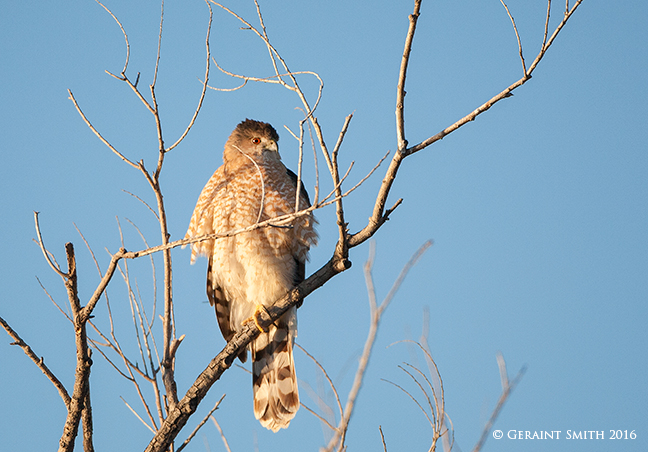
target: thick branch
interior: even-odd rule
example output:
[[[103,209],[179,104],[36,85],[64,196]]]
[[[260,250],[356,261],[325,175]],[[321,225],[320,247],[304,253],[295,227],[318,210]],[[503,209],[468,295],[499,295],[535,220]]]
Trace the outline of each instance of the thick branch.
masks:
[[[89,400],[89,379],[92,362],[90,358],[86,332],[87,317],[82,321],[81,309],[77,291],[77,277],[74,250],[71,243],[66,243],[66,250],[68,265],[68,276],[65,282],[74,319],[75,327],[75,338],[77,359],[74,388],[68,408],[68,413],[59,445],[59,452],[74,450],[74,444],[82,414]],[[85,431],[90,435],[92,430],[90,425]],[[88,437],[83,439],[87,443],[92,440]],[[90,421],[91,417],[86,417],[86,422]]]
[[[392,159],[384,177],[375,202],[372,215],[369,219],[368,223],[363,229],[349,237],[349,247],[351,248],[359,245],[371,237],[389,219],[389,215],[400,205],[403,199],[399,199],[390,209],[385,210],[388,195],[395,180],[400,165],[407,154],[397,151]]]
[[[92,411],[90,397],[90,393],[89,382],[88,384],[88,388],[84,405],[84,409],[82,413],[83,441],[84,448],[84,452],[94,452],[93,437],[93,424]]]
[[[164,305],[163,328],[163,347],[162,376],[167,394],[167,399],[171,409],[177,402],[177,389],[174,376],[175,354],[175,349],[171,346],[175,338],[173,320],[172,265],[170,248],[168,247],[170,235],[168,228],[165,209],[162,192],[157,179],[153,179],[144,168],[141,162],[141,170],[151,186],[156,196],[160,230],[161,234],[164,274]],[[161,149],[160,154],[160,166],[162,161],[164,152],[162,139],[159,135]],[[155,118],[159,119],[157,113]]]
[[[211,387],[230,366],[238,355],[259,333],[257,327],[254,322],[248,322],[243,328],[210,363],[205,370],[201,373],[182,399],[170,411],[168,416],[147,448],[145,452],[162,452],[168,449],[189,418],[196,410],[199,404]],[[306,296],[324,284],[341,271],[337,262],[340,258],[335,256],[316,272],[289,292],[271,307],[267,309],[268,313],[261,311],[259,317],[261,327],[266,328],[276,320],[291,307],[296,305]]]

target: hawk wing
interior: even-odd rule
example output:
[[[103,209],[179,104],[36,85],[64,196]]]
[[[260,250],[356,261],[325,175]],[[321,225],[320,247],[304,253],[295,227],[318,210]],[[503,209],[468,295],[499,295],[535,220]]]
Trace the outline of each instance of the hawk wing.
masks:
[[[209,258],[207,273],[207,286],[206,290],[210,305],[214,306],[218,323],[222,334],[226,342],[229,342],[234,336],[236,332],[230,327],[230,303],[227,299],[225,293],[222,289],[216,282],[212,280],[212,268],[213,258],[211,255]],[[245,362],[247,359],[247,351],[244,349],[238,356],[241,362]]]
[[[305,277],[305,262],[295,257],[296,269],[293,280],[296,287],[299,284],[304,281]],[[309,196],[303,183],[303,181],[300,181],[300,196],[306,201],[307,207],[311,207]],[[298,177],[292,170],[286,168],[287,173],[293,183],[294,186],[297,187]],[[302,307],[303,299],[298,302],[297,307]]]

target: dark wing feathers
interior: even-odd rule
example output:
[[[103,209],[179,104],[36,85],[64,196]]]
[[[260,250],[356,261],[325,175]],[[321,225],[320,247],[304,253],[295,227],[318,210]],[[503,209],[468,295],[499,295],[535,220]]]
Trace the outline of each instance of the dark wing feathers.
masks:
[[[295,258],[296,267],[296,271],[294,276],[293,283],[296,286],[305,280],[305,263]],[[301,180],[301,187],[300,192],[301,196],[304,196],[306,200],[309,208],[311,204],[310,201],[309,196],[303,183]],[[295,186],[297,185],[298,178],[296,174],[292,171],[290,169],[286,168],[287,173],[290,178]],[[303,300],[300,300],[297,305],[298,308],[302,306]]]
[[[308,205],[310,208],[311,203],[310,202],[309,196],[303,183],[303,181],[302,180],[300,186],[301,184],[300,192],[306,199]],[[298,178],[296,174],[292,171],[290,169],[286,168],[287,173],[289,177],[290,177],[292,181],[294,186],[296,187]]]
[[[227,343],[234,337],[235,333],[230,326],[230,304],[225,295],[224,291],[217,285],[212,282],[211,270],[212,268],[212,258],[210,255],[209,259],[207,273],[207,286],[206,290],[210,304],[215,308],[216,315],[221,332]],[[241,362],[245,362],[247,358],[247,353],[245,349],[238,356]]]

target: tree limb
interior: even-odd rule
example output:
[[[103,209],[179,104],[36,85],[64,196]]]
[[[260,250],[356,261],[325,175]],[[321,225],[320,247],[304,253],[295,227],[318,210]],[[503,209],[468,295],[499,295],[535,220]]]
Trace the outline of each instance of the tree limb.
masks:
[[[71,399],[66,389],[60,381],[45,364],[43,357],[39,358],[32,349],[4,319],[0,316],[0,324],[5,330],[15,341],[10,345],[18,345],[24,352],[37,366],[50,381],[51,381],[58,391],[66,407],[70,404]]]
[[[74,444],[82,414],[85,409],[90,409],[89,386],[89,379],[92,362],[86,334],[86,324],[88,317],[83,317],[77,290],[77,281],[76,262],[72,243],[66,243],[66,250],[68,271],[65,283],[74,320],[76,352],[77,357],[74,386],[70,402],[68,406],[68,413],[61,438],[59,442],[59,452],[74,451]],[[91,420],[90,413],[85,418],[87,429],[84,436],[84,443],[91,444]]]

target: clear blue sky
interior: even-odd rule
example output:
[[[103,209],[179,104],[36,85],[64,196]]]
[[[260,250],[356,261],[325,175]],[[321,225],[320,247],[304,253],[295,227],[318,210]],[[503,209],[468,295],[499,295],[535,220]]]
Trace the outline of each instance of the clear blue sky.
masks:
[[[484,451],[639,451],[648,449],[648,332],[648,168],[647,139],[648,7],[645,3],[586,0],[554,44],[529,83],[466,127],[405,161],[390,198],[405,200],[375,237],[377,252],[374,274],[379,297],[384,295],[411,254],[429,238],[436,243],[411,272],[384,318],[348,438],[349,450],[382,450],[378,428],[381,424],[389,450],[427,450],[431,431],[416,405],[384,378],[416,390],[397,366],[413,359],[406,345],[387,345],[420,335],[424,308],[431,312],[430,345],[445,383],[446,409],[454,424],[457,450],[471,450],[501,391],[495,353],[502,351],[512,376],[525,364],[529,369],[493,428],[503,430],[562,431],[561,440],[488,440]],[[59,303],[66,304],[65,290],[34,243],[33,210],[40,211],[45,242],[61,263],[65,261],[63,243],[73,241],[78,254],[80,296],[85,304],[99,278],[74,224],[84,233],[103,269],[120,245],[118,217],[129,249],[144,248],[129,219],[143,231],[152,246],[160,241],[153,215],[125,190],[153,203],[154,199],[141,175],[118,159],[87,128],[66,96],[69,88],[95,126],[124,154],[153,168],[157,152],[153,119],[127,87],[103,71],[120,72],[124,64],[125,42],[113,19],[94,1],[4,2],[0,19],[1,229],[4,239],[0,271],[0,312],[71,390],[74,365],[73,330],[40,287],[36,277]],[[395,150],[395,84],[412,1],[352,2],[261,2],[270,37],[292,69],[317,71],[326,83],[318,115],[330,146],[334,143],[347,113],[356,112],[341,153],[342,167],[356,161],[347,186],[362,178],[387,150]],[[462,117],[521,76],[517,43],[506,12],[497,0],[424,2],[413,49],[406,99],[406,131],[410,143],[421,141]],[[187,140],[168,155],[162,178],[172,239],[182,238],[200,190],[221,161],[222,146],[233,127],[246,117],[272,122],[281,135],[280,149],[287,166],[296,167],[297,146],[282,125],[297,129],[299,99],[279,87],[252,84],[234,93],[208,91],[201,114]],[[345,397],[350,387],[354,366],[368,329],[368,302],[361,268],[370,247],[366,244],[352,251],[353,267],[308,298],[299,312],[299,343],[322,362]],[[5,450],[51,450],[57,446],[66,414],[57,391],[4,333],[0,332],[0,437]],[[173,142],[184,129],[196,105],[204,72],[204,42],[208,11],[203,1],[167,1],[157,93],[167,142]],[[302,409],[287,431],[270,434],[252,417],[250,376],[234,367],[214,386],[183,438],[224,392],[227,396],[217,416],[234,451],[316,450],[324,441],[318,420]],[[173,255],[177,332],[187,336],[178,353],[177,376],[181,394],[224,344],[204,291],[205,259],[190,267],[188,250],[175,249]],[[95,352],[91,380],[96,450],[143,450],[151,433],[132,415],[119,396],[142,412],[134,390]],[[106,2],[123,23],[131,42],[130,78],[140,72],[143,92],[153,78],[160,8],[158,2]],[[272,75],[263,44],[221,10],[214,11],[212,54],[225,69],[257,76]],[[546,3],[511,0],[509,6],[518,23],[528,63],[541,43]],[[364,226],[382,176],[381,170],[345,202],[352,233]],[[134,353],[130,310],[119,274],[108,290],[123,344]],[[332,207],[318,213],[321,240],[308,267],[313,272],[330,257],[337,233]],[[636,440],[566,440],[567,430],[604,431],[607,439],[611,430],[635,430]],[[224,450],[217,431],[208,423],[187,451]],[[129,263],[146,303],[152,299],[149,261]],[[315,388],[319,383],[315,365],[297,351],[297,375]],[[256,24],[253,2],[230,2],[230,6]],[[211,85],[231,88],[237,83],[213,69]],[[306,187],[313,187],[312,159],[306,158]],[[96,310],[96,321],[107,329],[105,304]],[[302,85],[313,100],[317,85],[306,77]],[[553,27],[561,17],[561,3],[552,14]],[[314,407],[304,384],[302,401]],[[322,174],[323,192],[332,185]]]

